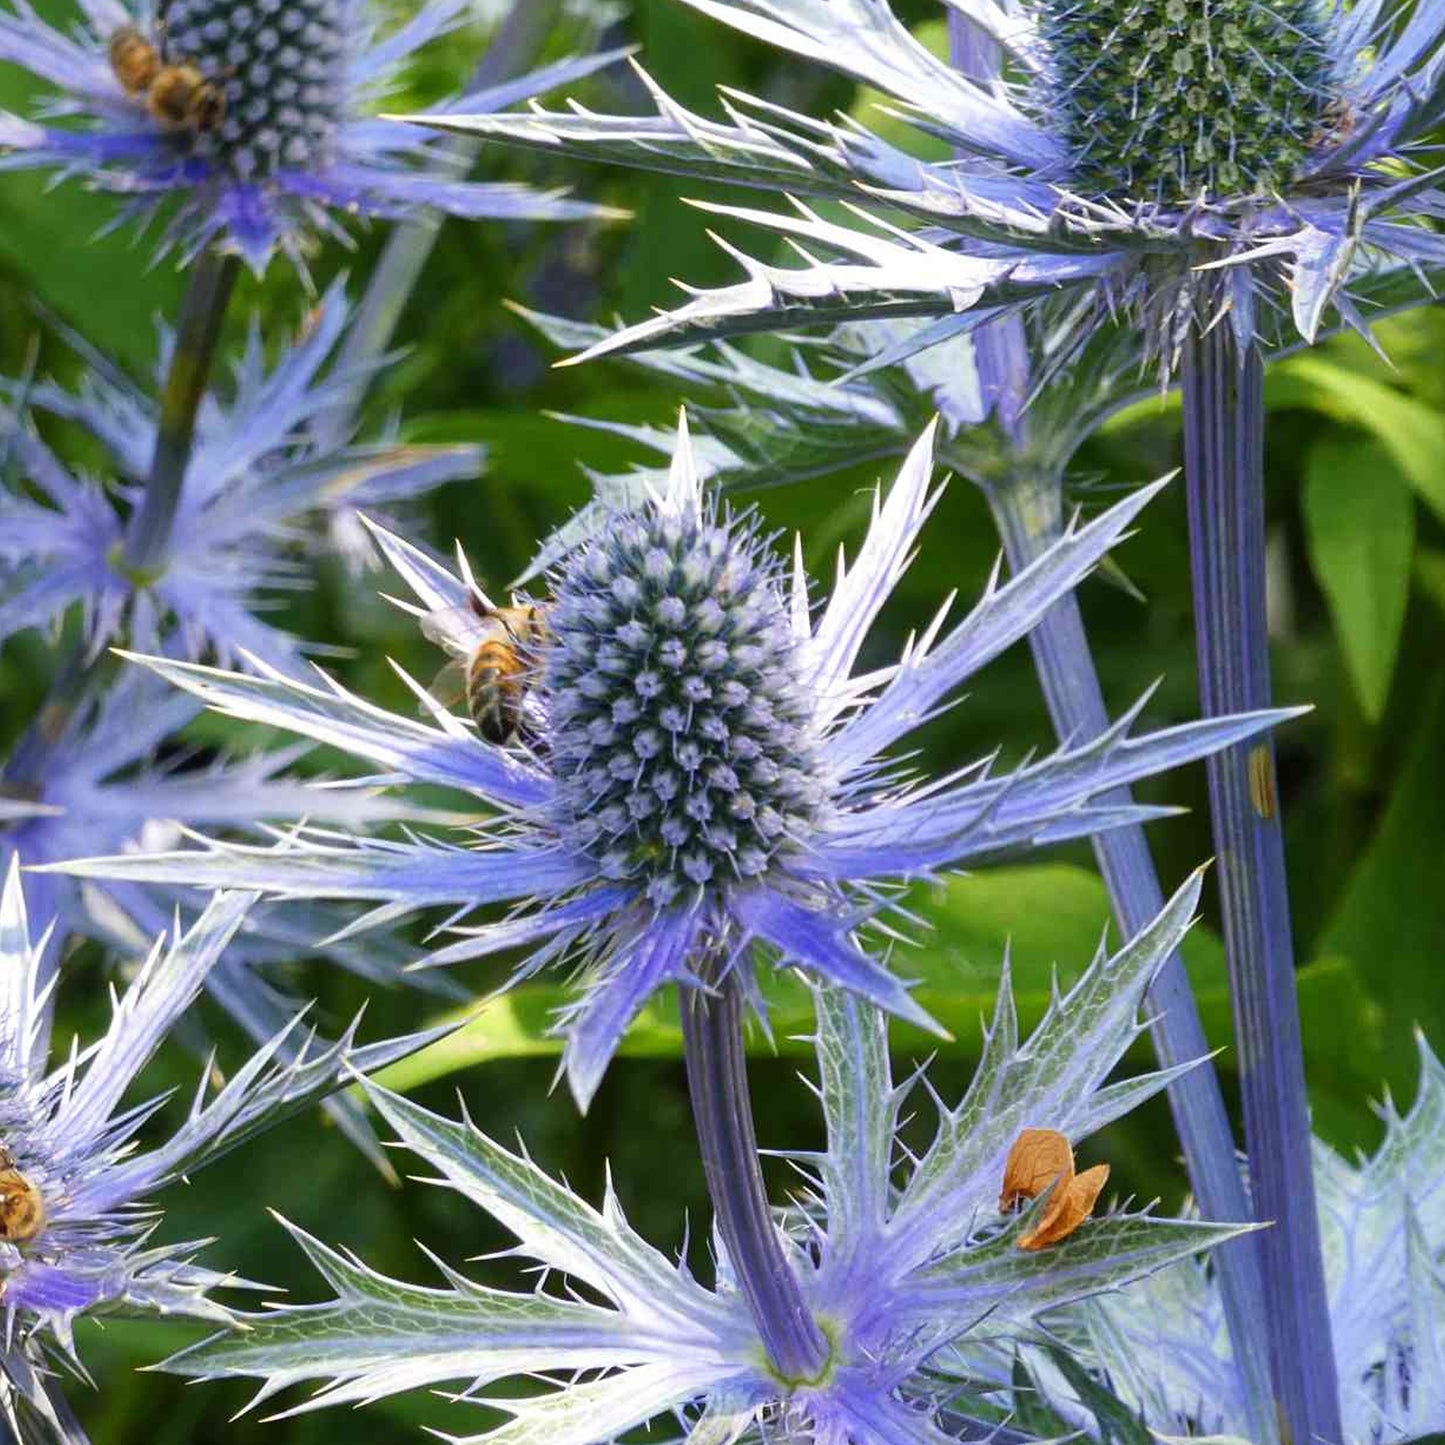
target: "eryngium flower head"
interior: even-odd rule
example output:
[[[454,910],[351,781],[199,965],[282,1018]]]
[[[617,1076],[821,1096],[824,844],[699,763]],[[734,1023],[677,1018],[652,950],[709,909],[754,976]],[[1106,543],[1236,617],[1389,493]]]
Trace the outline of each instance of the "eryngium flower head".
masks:
[[[69,607],[81,606],[87,642],[98,651],[127,627],[133,646],[154,650],[172,620],[181,652],[232,658],[242,649],[276,665],[294,667],[300,662],[294,638],[256,615],[281,592],[306,585],[307,573],[296,561],[308,527],[346,516],[357,506],[387,506],[479,469],[482,453],[470,446],[406,446],[389,442],[318,449],[307,426],[354,383],[354,376],[331,367],[347,324],[348,308],[338,283],[308,321],[309,328],[269,371],[258,328],[253,326],[229,399],[213,393],[200,406],[196,436],[164,565],[144,575],[127,566],[124,547],[140,512],[135,503],[152,463],[159,420],[155,398],[97,358],[79,394],[48,383],[11,386],[12,394],[35,408],[79,423],[108,450],[118,486],[68,470],[24,417],[12,419],[6,440],[17,469],[38,496],[0,490],[0,616],[0,636],[56,622]],[[130,504],[129,519],[116,508],[113,495]]]
[[[211,241],[239,253],[259,272],[279,247],[298,262],[312,237],[341,231],[331,211],[401,218],[433,211],[473,218],[564,219],[600,213],[596,208],[515,185],[462,181],[418,128],[380,122],[371,112],[415,50],[460,24],[468,0],[426,0],[406,24],[382,37],[372,0],[138,0],[83,0],[78,25],[63,32],[42,20],[25,0],[15,0],[14,9],[0,13],[0,59],[23,67],[59,88],[47,110],[68,125],[42,124],[0,111],[0,166],[53,167],[132,197],[130,212],[146,216],[174,196],[181,202],[163,243],[191,253]],[[611,57],[591,57],[558,64],[465,98],[484,112],[581,77]]]
[[[430,960],[442,964],[526,946],[525,975],[556,959],[581,963],[584,990],[564,1019],[566,1068],[579,1101],[589,1099],[630,1020],[659,988],[693,978],[703,955],[716,953],[751,987],[756,949],[927,1025],[906,987],[856,937],[898,883],[1000,852],[1073,837],[1155,814],[1126,804],[1091,802],[1119,784],[1225,746],[1279,721],[1278,712],[1197,723],[1129,739],[1137,708],[1100,738],[995,778],[985,764],[935,780],[911,779],[886,757],[978,668],[1028,631],[1045,608],[1092,569],[1155,491],[1147,488],[1063,537],[1043,558],[1002,585],[995,578],[974,612],[947,628],[946,607],[894,667],[856,675],[854,665],[872,624],[909,561],[937,495],[929,489],[932,429],[914,447],[855,560],[815,619],[799,551],[789,579],[751,517],[728,514],[702,491],[684,427],[664,489],[613,515],[550,572],[550,598],[498,615],[463,565],[461,578],[380,528],[379,542],[418,597],[425,629],[463,659],[477,723],[462,722],[416,687],[434,722],[386,713],[337,687],[309,688],[263,668],[255,678],[151,658],[155,669],[227,713],[329,742],[405,778],[463,788],[502,812],[455,836],[384,841],[302,828],[270,850],[218,844],[206,851],[68,863],[67,872],[200,885],[228,882],[283,896],[373,899],[387,920],[429,905],[519,904],[507,920],[470,927]]]
[[[851,120],[818,120],[729,90],[723,123],[692,115],[654,86],[657,115],[637,118],[571,113],[446,118],[438,124],[535,145],[793,193],[852,198],[855,219],[824,218],[802,204],[793,215],[711,206],[795,238],[808,264],[794,269],[739,254],[749,278],[737,286],[695,292],[679,309],[622,331],[591,352],[816,323],[925,315],[940,318],[930,340],[959,333],[1005,307],[1070,288],[1090,297],[1097,317],[1122,311],[1147,331],[1151,349],[1167,371],[1188,329],[1227,317],[1243,343],[1273,329],[1260,313],[1287,304],[1300,335],[1313,340],[1332,307],[1346,324],[1364,326],[1351,284],[1391,259],[1422,268],[1441,264],[1445,247],[1426,223],[1443,204],[1434,172],[1421,169],[1429,134],[1445,114],[1445,5],[1429,0],[1404,11],[1369,0],[1350,6],[1302,0],[950,0],[951,11],[1006,57],[1004,72],[964,74],[919,45],[882,0],[688,0],[697,10],[875,86],[896,102],[902,119],[949,144],[953,158],[924,162]],[[907,213],[923,226],[902,230],[872,205]]]
[[[417,1047],[420,1037],[354,1048],[352,1028],[340,1042],[319,1049],[297,1020],[265,1044],[208,1100],[204,1089],[169,1140],[143,1146],[142,1129],[163,1101],[123,1104],[130,1086],[178,1018],[193,1004],[212,966],[241,924],[251,897],[220,894],[189,930],[157,943],[135,980],[115,1004],[107,1033],[80,1053],[65,1048],[53,1070],[47,1067],[51,986],[42,981],[43,942],[31,942],[18,864],[11,861],[0,901],[0,1190],[5,1206],[0,1234],[0,1277],[6,1329],[0,1355],[0,1409],[14,1419],[22,1413],[17,1396],[44,1421],[56,1415],[42,1373],[53,1360],[78,1365],[72,1329],[79,1316],[103,1313],[191,1315],[229,1324],[231,1311],[208,1296],[212,1289],[237,1282],[191,1262],[199,1244],[157,1244],[152,1196],[280,1119],[316,1101],[361,1069],[379,1067]],[[18,1439],[35,1440],[37,1435],[19,1428]]]
[[[604,1445],[651,1421],[662,1439],[808,1445],[926,1445],[986,1437],[1009,1408],[1009,1392],[968,1372],[970,1352],[1011,1354],[1052,1311],[1230,1237],[1233,1227],[1153,1218],[1113,1207],[1050,1249],[1022,1250],[1017,1241],[1040,1217],[999,1214],[1000,1191],[1009,1149],[1024,1127],[1055,1128],[1077,1142],[1157,1092],[1176,1071],[1104,1083],[1140,1030],[1138,1015],[1150,980],[1182,937],[1199,892],[1196,876],[1145,932],[1111,957],[1101,954],[1022,1045],[1007,978],[971,1089],[951,1107],[916,1077],[895,1088],[883,1016],[843,990],[819,988],[816,1042],[827,1148],[799,1161],[812,1186],[781,1219],[783,1247],[829,1348],[816,1379],[782,1380],[774,1372],[724,1257],[711,1290],[635,1234],[610,1188],[600,1212],[469,1124],[437,1117],[404,1098],[374,1089],[373,1098],[404,1144],[517,1237],[517,1253],[573,1285],[513,1292],[482,1285],[442,1263],[445,1289],[394,1281],[292,1229],[339,1297],[247,1317],[245,1334],[218,1337],[172,1359],[168,1368],[201,1378],[250,1377],[263,1381],[258,1400],[307,1379],[326,1386],[296,1410],[362,1401],[455,1379],[468,1383],[459,1399],[493,1407],[511,1418],[494,1429],[451,1438],[473,1442]],[[917,1107],[935,1114],[935,1128],[921,1156],[904,1145],[898,1132]],[[490,1391],[528,1376],[529,1388]]]
[[[1421,1036],[1419,1088],[1414,1104],[1403,1117],[1388,1100],[1382,1112],[1386,1134],[1373,1156],[1350,1163],[1321,1141],[1315,1143],[1314,1170],[1342,1414],[1347,1445],[1384,1445],[1420,1439],[1445,1431],[1445,1140],[1445,1069]],[[1239,1435],[1248,1429],[1244,1387],[1227,1343],[1217,1277],[1191,1260],[1117,1294],[1092,1301],[1073,1322],[1069,1335],[1108,1377],[1118,1395],[1160,1435]]]
[[[539,704],[548,711],[547,740],[561,829],[577,840],[607,879],[636,886],[654,908],[666,909],[700,890],[728,894],[795,865],[821,822],[827,792],[811,700],[798,684],[799,647],[783,602],[777,563],[752,520],[739,523],[703,508],[645,504],[612,520],[556,569],[546,624],[553,638],[542,654]]]

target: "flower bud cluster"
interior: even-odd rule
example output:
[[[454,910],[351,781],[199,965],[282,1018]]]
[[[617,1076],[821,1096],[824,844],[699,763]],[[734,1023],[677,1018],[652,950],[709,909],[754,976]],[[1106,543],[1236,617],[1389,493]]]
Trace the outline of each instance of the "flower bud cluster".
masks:
[[[821,795],[809,726],[811,710],[796,684],[795,646],[775,564],[764,559],[754,530],[742,524],[652,505],[621,516],[565,565],[557,581],[543,672],[551,763],[559,782],[566,829],[613,879],[640,881],[653,904],[663,908],[691,891],[729,887],[764,875],[781,848],[818,812]]]
[[[1077,181],[1103,195],[1149,196],[1168,203],[1238,193],[1267,194],[1295,177],[1328,126],[1335,86],[1321,6],[1313,0],[1117,0],[1113,3],[1048,0],[1039,7],[1040,28],[1051,58],[1049,101],[1054,128],[1069,145]]]

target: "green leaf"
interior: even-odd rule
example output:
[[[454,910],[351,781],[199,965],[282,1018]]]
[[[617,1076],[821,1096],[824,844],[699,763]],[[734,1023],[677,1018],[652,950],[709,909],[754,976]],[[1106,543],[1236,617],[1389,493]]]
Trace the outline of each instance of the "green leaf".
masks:
[[[7,174],[0,198],[0,257],[7,269],[26,283],[35,300],[58,314],[97,347],[143,375],[154,365],[156,317],[175,315],[181,289],[181,277],[171,266],[152,266],[148,252],[154,237],[137,240],[128,233],[98,237],[99,228],[113,221],[123,200],[82,191],[74,181],[53,187],[39,174]]]
[[[897,949],[893,965],[903,977],[921,980],[914,996],[955,1036],[941,1051],[964,1060],[978,1054],[982,1019],[992,1014],[1005,952],[1009,953],[1022,1028],[1032,1028],[1047,1010],[1055,967],[1064,986],[1072,983],[1089,963],[1111,912],[1104,884],[1089,870],[1066,863],[1003,867],[918,890],[909,906],[932,926],[919,934],[918,946]],[[486,1003],[463,1028],[378,1075],[385,1087],[404,1092],[466,1068],[500,1059],[559,1054],[561,1041],[547,1034],[555,1013],[569,998],[565,985],[544,980],[520,986]],[[754,1046],[797,1057],[809,1054],[814,1010],[810,991],[798,975],[770,973],[764,980],[775,1044],[755,1033]],[[1222,944],[1203,927],[1194,927],[1183,949],[1212,1043],[1229,1043],[1229,1006]],[[655,996],[629,1032],[620,1052],[631,1057],[681,1057],[682,1035],[674,994]],[[890,1037],[896,1051],[922,1053],[940,1049],[937,1039],[895,1021]]]
[[[1407,1096],[1412,1082],[1415,1053],[1409,1033],[1415,1023],[1438,1045],[1445,1037],[1445,993],[1440,984],[1441,942],[1445,937],[1445,760],[1439,741],[1445,718],[1445,688],[1437,681],[1417,716],[1413,738],[1373,840],[1359,862],[1320,941],[1320,953],[1350,960],[1383,1012],[1387,1033],[1383,1055],[1387,1080],[1396,1092]]]
[[[1095,1419],[1102,1445],[1155,1445],[1155,1437],[1142,1420],[1130,1407],[1114,1396],[1067,1350],[1054,1345],[1045,1345],[1042,1349]]]
[[[1297,981],[1313,1126],[1317,1135],[1345,1153],[1372,1141],[1378,1129],[1371,1101],[1379,1097],[1393,1067],[1398,1069],[1404,1044],[1396,1025],[1368,987],[1357,965],[1346,957],[1319,957],[1298,972]]]
[[[1310,409],[1370,432],[1393,459],[1405,481],[1440,518],[1445,521],[1445,474],[1438,461],[1445,452],[1445,414],[1387,385],[1316,355],[1309,354],[1293,358],[1267,375],[1266,395],[1271,411],[1292,406]]]
[[[1410,565],[1415,535],[1414,500],[1406,480],[1390,451],[1377,438],[1329,437],[1314,445],[1308,459],[1303,502],[1309,551],[1314,571],[1327,598],[1345,660],[1366,717],[1377,723],[1383,715],[1399,650],[1410,583]]]
[[[1414,579],[1423,591],[1441,611],[1445,613],[1445,549],[1419,547],[1416,553],[1413,564]]]

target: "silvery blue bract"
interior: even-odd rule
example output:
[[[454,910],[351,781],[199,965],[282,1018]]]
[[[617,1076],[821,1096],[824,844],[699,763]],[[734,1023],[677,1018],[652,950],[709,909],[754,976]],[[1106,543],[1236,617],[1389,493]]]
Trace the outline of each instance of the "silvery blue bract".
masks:
[[[192,927],[156,944],[135,980],[116,1000],[107,1033],[83,1050],[66,1051],[48,1068],[51,987],[42,981],[44,942],[30,937],[18,865],[11,863],[0,899],[0,1168],[0,1189],[9,1197],[21,1179],[39,1201],[38,1225],[0,1241],[6,1324],[0,1359],[0,1406],[26,1442],[44,1438],[44,1425],[69,1442],[66,1410],[49,1375],[54,1363],[79,1365],[71,1330],[78,1317],[99,1312],[185,1314],[229,1323],[231,1311],[208,1296],[215,1288],[242,1283],[191,1262],[201,1245],[156,1243],[158,1215],[150,1201],[160,1190],[281,1119],[325,1096],[356,1071],[383,1066],[426,1041],[422,1035],[356,1048],[352,1026],[340,1042],[320,1047],[297,1018],[264,1045],[210,1098],[205,1079],[183,1123],[167,1140],[145,1147],[140,1132],[165,1100],[122,1105],[131,1084],[181,1014],[194,1002],[212,966],[235,933],[253,899],[247,895],[218,895]]]

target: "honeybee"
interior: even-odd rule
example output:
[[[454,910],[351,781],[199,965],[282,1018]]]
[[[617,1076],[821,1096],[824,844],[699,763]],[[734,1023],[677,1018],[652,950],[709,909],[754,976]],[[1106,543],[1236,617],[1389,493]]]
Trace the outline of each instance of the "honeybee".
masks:
[[[46,1213],[44,1200],[38,1188],[17,1168],[8,1152],[0,1146],[0,1240],[12,1243],[24,1243],[35,1239],[46,1227]]]
[[[203,133],[217,129],[226,112],[223,90],[189,62],[172,62],[159,47],[134,26],[123,26],[112,35],[108,48],[112,71],[129,94],[145,97],[148,112],[161,127],[169,131]]]
[[[544,610],[532,603],[495,608],[484,596],[474,591],[467,607],[422,615],[421,628],[427,638],[442,647],[454,658],[433,683],[432,692],[439,696],[464,697],[470,714],[484,739],[500,746],[526,732],[523,705],[537,660],[536,649],[546,641],[547,629]]]
[[[1357,111],[1345,99],[1334,99],[1325,106],[1321,123],[1310,139],[1310,145],[1317,146],[1327,142],[1342,143],[1349,140],[1357,129],[1359,118]]]
[[[154,79],[147,94],[147,106],[151,115],[165,130],[203,133],[216,130],[225,115],[225,96],[219,86],[204,77],[194,65],[183,63],[165,66]]]
[[[109,41],[109,58],[112,70],[127,92],[134,95],[145,94],[163,68],[164,62],[159,48],[134,26],[126,25],[117,30]]]

